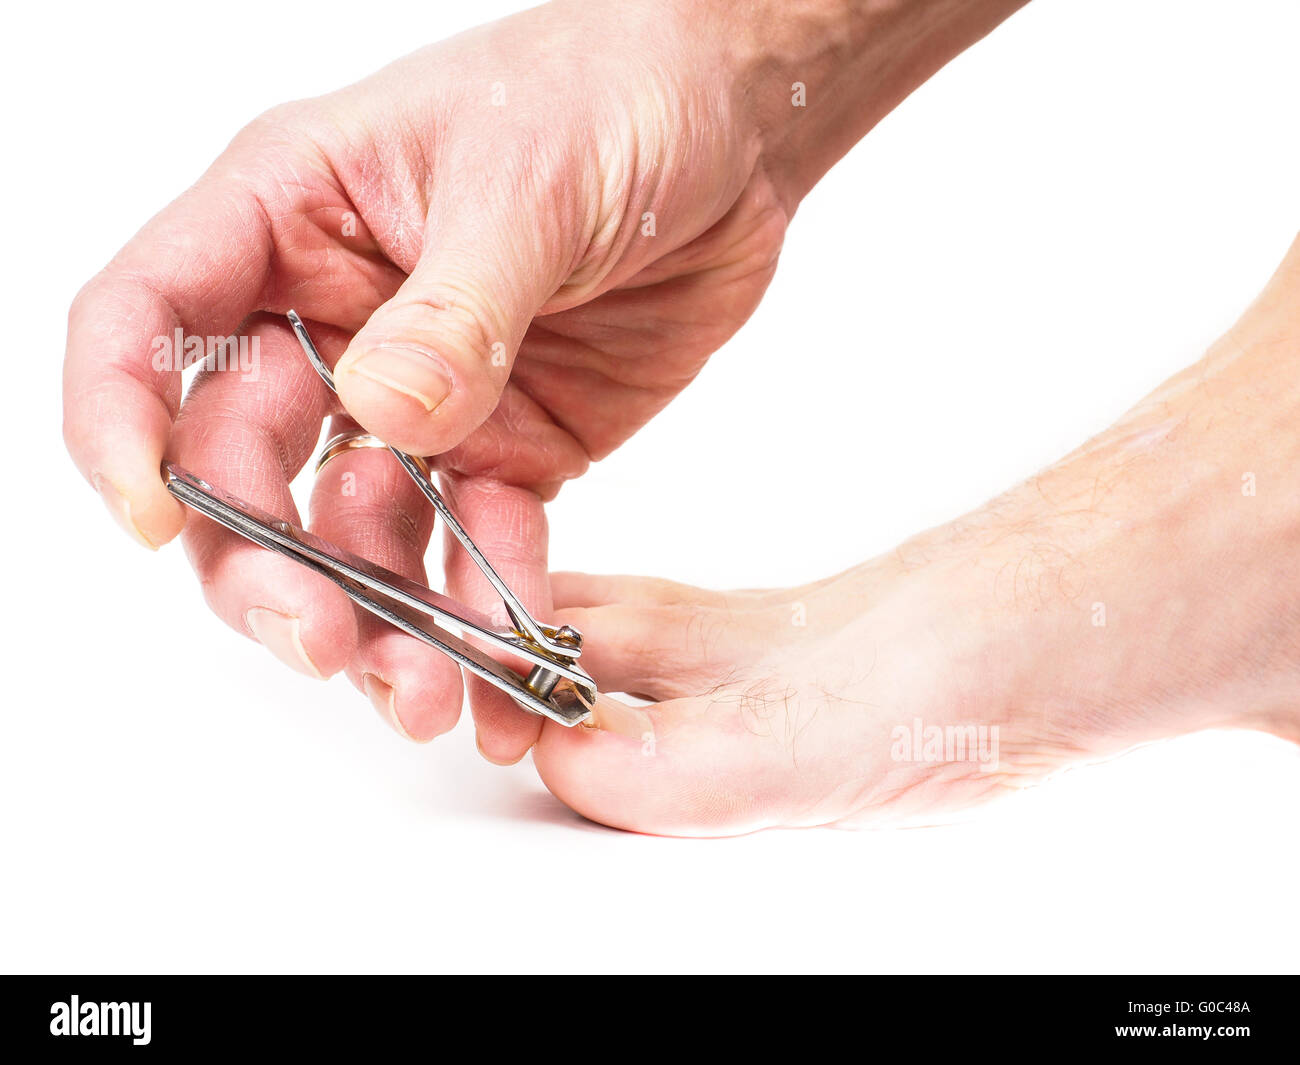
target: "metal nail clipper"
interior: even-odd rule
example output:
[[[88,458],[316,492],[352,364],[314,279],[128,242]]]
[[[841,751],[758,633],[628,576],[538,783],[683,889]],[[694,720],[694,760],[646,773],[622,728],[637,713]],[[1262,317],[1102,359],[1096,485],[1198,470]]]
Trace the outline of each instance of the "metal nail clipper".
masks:
[[[581,633],[569,626],[553,627],[537,623],[491,566],[431,481],[426,463],[397,449],[388,447],[503,601],[511,626],[503,627],[471,609],[240,500],[168,461],[162,470],[167,489],[182,502],[251,541],[291,559],[330,579],[361,607],[417,639],[441,651],[463,668],[510,695],[521,707],[569,727],[587,721],[597,694],[593,679],[576,663],[581,651]],[[287,315],[309,361],[331,391],[336,391],[333,378],[296,312]],[[526,676],[453,633],[448,627],[528,665]]]

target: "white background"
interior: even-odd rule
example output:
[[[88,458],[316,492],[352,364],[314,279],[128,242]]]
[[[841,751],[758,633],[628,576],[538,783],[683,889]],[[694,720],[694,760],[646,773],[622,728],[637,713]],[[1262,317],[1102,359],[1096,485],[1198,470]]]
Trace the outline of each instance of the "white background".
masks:
[[[327,91],[409,51],[516,5],[369,2],[28,6],[5,65],[4,286],[8,340],[3,551],[8,608],[0,747],[0,967],[10,970],[836,970],[1295,971],[1300,943],[1296,903],[1300,754],[1285,743],[1253,734],[1205,733],[1079,771],[958,826],[877,833],[795,830],[713,842],[644,838],[585,824],[548,796],[528,762],[502,771],[478,760],[468,727],[424,748],[400,742],[340,676],[326,685],[297,677],[207,614],[177,544],[152,557],[125,539],[65,458],[59,432],[59,375],[66,309],[77,288],[156,210],[193,180],[243,122],[278,101]],[[759,312],[665,415],[560,497],[552,516],[556,567],[657,574],[716,587],[790,584],[835,572],[984,501],[1098,431],[1164,377],[1198,356],[1258,290],[1300,227],[1300,4],[1037,0],[890,115],[808,198],[791,228],[780,271]]]

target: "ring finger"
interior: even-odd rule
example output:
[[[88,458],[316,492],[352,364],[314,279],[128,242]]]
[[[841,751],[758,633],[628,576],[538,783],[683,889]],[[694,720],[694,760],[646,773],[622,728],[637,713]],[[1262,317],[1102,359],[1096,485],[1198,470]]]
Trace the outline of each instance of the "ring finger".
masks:
[[[362,557],[421,584],[427,584],[423,558],[434,526],[434,513],[408,475],[385,448],[359,448],[342,452],[327,461],[317,475],[311,498],[311,531]],[[364,611],[358,610],[359,639],[346,669],[348,677],[399,735],[423,743],[452,728],[458,719],[463,696],[460,670],[446,656]],[[330,435],[357,426],[349,418],[334,418]]]

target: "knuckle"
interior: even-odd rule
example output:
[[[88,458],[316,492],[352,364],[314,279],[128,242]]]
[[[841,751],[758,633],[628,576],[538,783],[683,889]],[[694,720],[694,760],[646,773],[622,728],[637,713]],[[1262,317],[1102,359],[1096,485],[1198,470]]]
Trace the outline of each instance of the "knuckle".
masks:
[[[262,112],[246,124],[235,137],[236,143],[241,141],[260,142],[266,140],[273,140],[298,133],[307,128],[309,116],[312,112],[308,102],[294,101],[275,105]]]

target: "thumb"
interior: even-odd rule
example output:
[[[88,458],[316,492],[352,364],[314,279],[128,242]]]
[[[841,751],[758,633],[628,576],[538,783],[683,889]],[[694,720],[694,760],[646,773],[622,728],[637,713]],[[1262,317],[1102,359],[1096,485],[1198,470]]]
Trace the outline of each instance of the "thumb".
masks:
[[[349,414],[378,438],[409,453],[425,456],[440,454],[457,445],[492,413],[508,379],[515,354],[533,316],[562,280],[544,262],[536,241],[519,240],[527,225],[504,216],[485,221],[480,211],[448,226],[428,224],[424,251],[413,272],[390,300],[378,308],[353,340],[333,371],[340,398]]]

